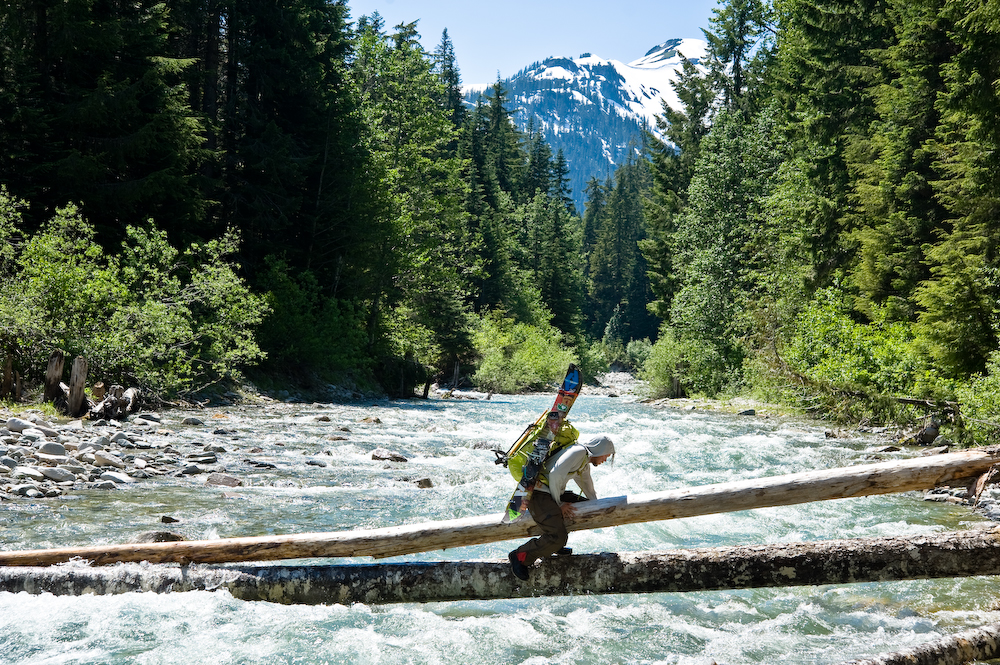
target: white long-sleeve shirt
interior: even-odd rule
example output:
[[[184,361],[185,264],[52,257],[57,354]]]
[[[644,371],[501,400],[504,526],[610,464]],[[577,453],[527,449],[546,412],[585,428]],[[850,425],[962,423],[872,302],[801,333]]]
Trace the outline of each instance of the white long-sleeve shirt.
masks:
[[[595,500],[597,496],[591,474],[590,453],[583,444],[577,443],[560,451],[544,464],[544,475],[540,478],[541,484],[536,487],[536,491],[540,489],[551,494],[557,505],[563,505],[559,498],[565,490],[569,480],[573,480],[580,488],[588,500]]]

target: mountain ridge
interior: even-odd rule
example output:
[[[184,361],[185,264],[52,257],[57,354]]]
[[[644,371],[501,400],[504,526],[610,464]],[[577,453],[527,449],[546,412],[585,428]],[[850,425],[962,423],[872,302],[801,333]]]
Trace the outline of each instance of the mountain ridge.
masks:
[[[698,66],[704,58],[707,45],[703,40],[678,38],[667,40],[649,49],[644,56],[629,63],[605,59],[586,52],[577,58],[550,57],[527,66],[513,76],[501,81],[508,94],[508,107],[517,126],[527,133],[529,126],[540,132],[555,153],[561,149],[570,169],[570,185],[578,211],[583,211],[585,183],[593,177],[603,180],[612,176],[615,168],[640,151],[644,129],[656,132],[655,119],[661,113],[664,99],[671,108],[679,109],[681,104],[671,85],[682,69],[682,55]],[[464,87],[465,102],[471,105],[493,85],[480,84]]]

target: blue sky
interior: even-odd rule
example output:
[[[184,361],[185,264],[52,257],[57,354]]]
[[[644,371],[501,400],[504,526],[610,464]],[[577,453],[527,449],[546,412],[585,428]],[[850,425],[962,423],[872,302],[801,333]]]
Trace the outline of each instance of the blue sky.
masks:
[[[352,19],[377,11],[382,15],[388,30],[399,23],[417,20],[422,43],[428,51],[433,51],[440,42],[443,29],[448,28],[464,84],[493,83],[498,76],[505,79],[533,62],[552,56],[578,57],[583,52],[628,63],[641,57],[651,48],[671,38],[703,38],[701,28],[706,28],[718,0],[621,0],[617,2],[585,0],[348,0]]]

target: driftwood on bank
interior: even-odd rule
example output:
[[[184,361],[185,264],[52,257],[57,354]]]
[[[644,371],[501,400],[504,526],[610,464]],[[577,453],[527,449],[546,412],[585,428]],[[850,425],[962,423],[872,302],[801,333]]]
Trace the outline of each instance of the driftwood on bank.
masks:
[[[1000,623],[986,626],[957,633],[910,649],[892,653],[882,654],[874,658],[852,661],[844,665],[959,665],[970,662],[991,660],[1000,657]]]
[[[0,567],[0,591],[64,595],[111,594],[138,591],[157,592],[226,589],[236,598],[294,604],[429,602],[563,595],[678,592],[863,583],[997,574],[1000,569],[1000,529],[993,527],[916,536],[677,550],[662,552],[589,554],[550,558],[537,564],[526,583],[512,576],[507,561],[421,562],[324,566],[282,566],[180,567],[128,564],[97,568],[75,565],[52,567]]]
[[[965,478],[972,483],[1000,460],[1000,452],[990,449],[976,450],[882,463],[745,480],[662,492],[576,503],[577,516],[566,525],[572,531],[834,499],[926,489]],[[500,524],[500,514],[360,531],[231,538],[218,540],[60,548],[49,550],[0,552],[0,566],[33,566],[58,564],[79,558],[101,565],[123,562],[178,563],[217,563],[312,558],[369,556],[380,558],[522,538],[541,533],[530,518],[514,524]]]
[[[121,420],[138,409],[140,398],[140,391],[136,388],[126,389],[118,385],[112,385],[110,389],[99,403],[91,406],[90,411],[91,418],[98,419]]]

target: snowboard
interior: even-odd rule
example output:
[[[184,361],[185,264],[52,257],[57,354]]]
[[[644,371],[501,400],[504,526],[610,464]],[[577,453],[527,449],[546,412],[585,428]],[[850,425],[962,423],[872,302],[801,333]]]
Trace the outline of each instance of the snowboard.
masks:
[[[502,520],[504,524],[516,522],[527,512],[522,506],[526,504],[551,447],[555,433],[549,431],[546,419],[549,412],[558,410],[565,419],[582,387],[580,371],[575,365],[571,363],[551,409],[544,412],[536,422],[529,426],[510,449],[505,457],[517,454],[539,427],[545,428],[536,440],[523,468],[522,478],[515,489],[508,503]]]

